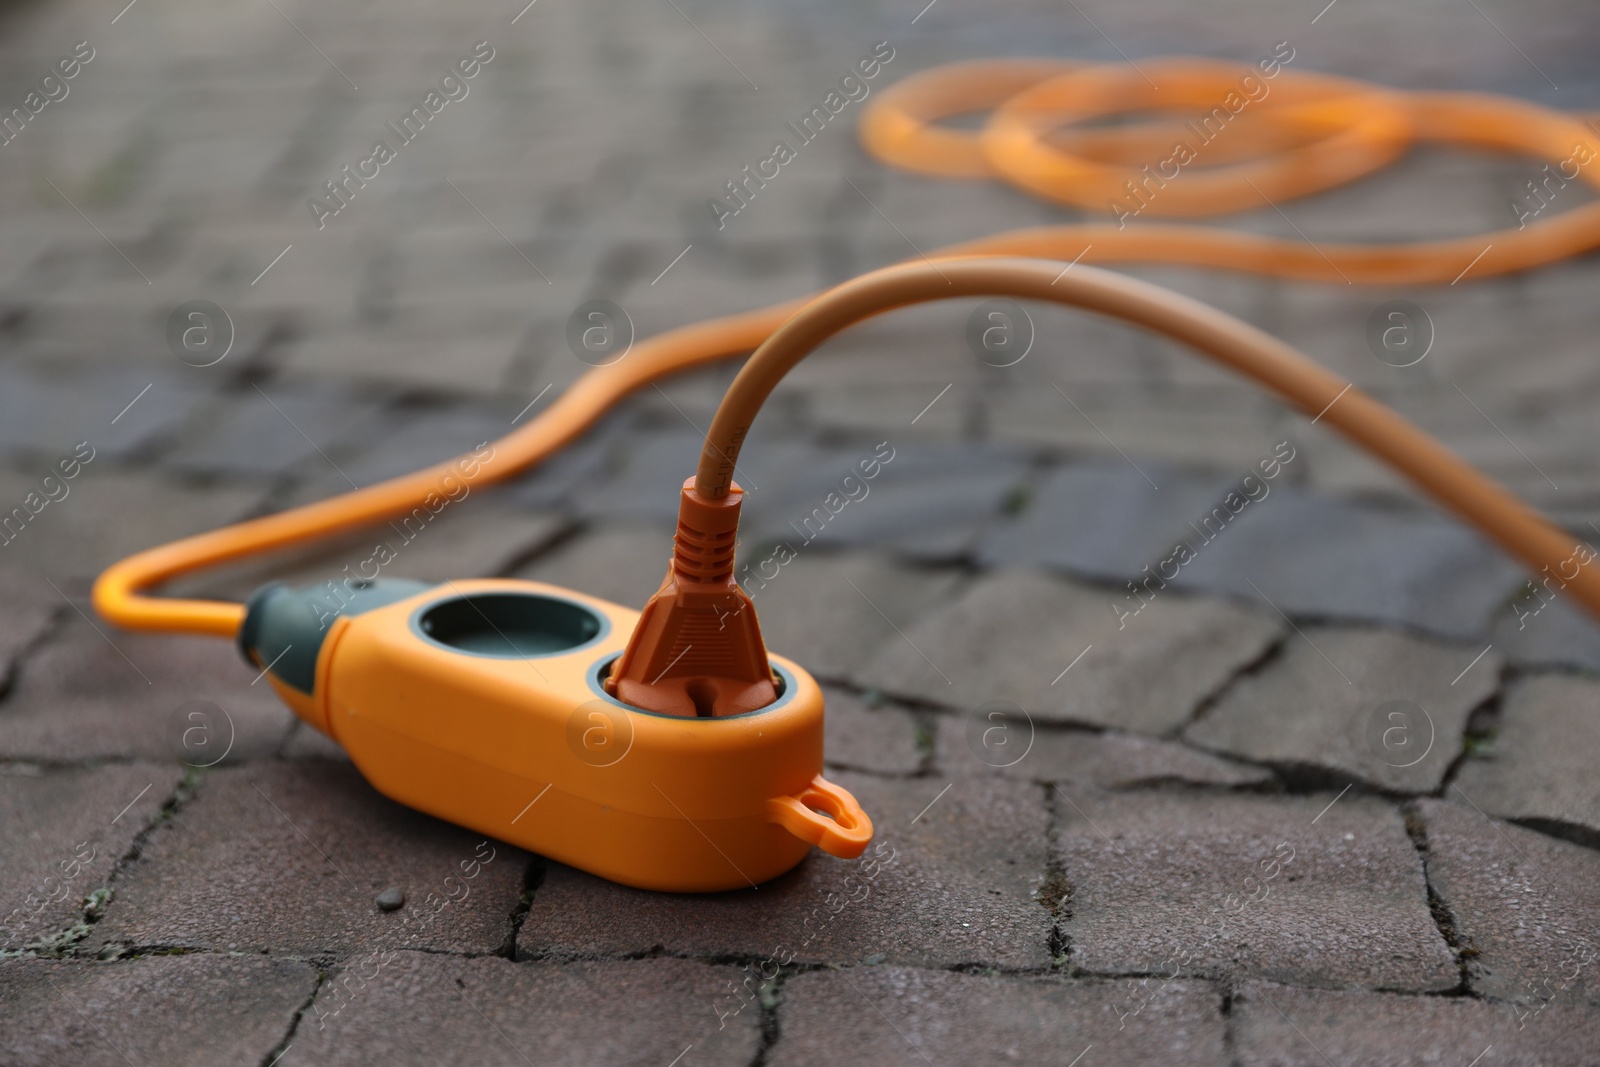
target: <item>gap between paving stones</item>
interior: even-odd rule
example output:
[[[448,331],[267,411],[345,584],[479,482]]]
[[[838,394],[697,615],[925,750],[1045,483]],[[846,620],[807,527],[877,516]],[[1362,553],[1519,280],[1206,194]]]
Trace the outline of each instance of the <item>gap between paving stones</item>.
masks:
[[[193,797],[205,772],[187,767],[161,805],[133,838],[128,848],[117,860],[102,882],[83,896],[84,905],[80,921],[34,942],[15,954],[19,957],[33,956],[51,958],[76,956],[76,946],[90,934],[115,899],[116,883],[121,873],[137,861],[151,834],[175,815],[177,811]],[[180,954],[188,950],[162,950]],[[0,952],[0,959],[9,954]],[[46,951],[35,951],[42,946]]]
[[[1446,995],[1479,996],[1471,987],[1469,960],[1477,955],[1477,951],[1464,937],[1458,928],[1455,917],[1434,884],[1427,862],[1431,850],[1426,824],[1414,802],[1402,806],[1401,810],[1406,831],[1416,851],[1422,870],[1430,913],[1439,932],[1455,957],[1460,979],[1458,986]]]
[[[761,1037],[754,1063],[763,1063],[782,1039],[784,991],[789,980],[801,974],[838,969],[836,964],[816,963],[781,967],[777,980],[762,988],[758,1026]],[[913,969],[991,977],[1126,982],[1140,975],[1105,974],[1073,967],[1063,961],[1054,961],[1047,967],[1002,968],[975,964],[960,964],[939,968],[920,967]],[[294,1035],[327,983],[360,956],[347,956],[318,963],[318,978],[313,991],[288,1023],[283,1038],[263,1061],[266,1065],[293,1043]],[[1470,950],[1464,951],[1455,935],[1453,925],[1429,883],[1429,905],[1463,973],[1462,986],[1445,994],[1398,994],[1412,996],[1462,996],[1484,999],[1466,983],[1466,960]],[[1063,870],[1047,870],[1040,904],[1071,926],[1071,886]],[[646,951],[616,955],[595,955],[582,958],[601,960],[628,960],[669,956],[722,966],[760,964],[762,958],[743,954],[696,955]],[[204,783],[202,774],[184,779],[136,839],[140,844]],[[1212,980],[1231,1043],[1233,1026],[1230,1004],[1248,982]],[[1411,809],[1402,808],[1420,864],[1427,848],[1426,829],[1417,824]],[[1059,921],[1052,924],[1050,940],[1063,951],[1051,953],[1070,959],[1071,951]],[[1046,834],[1053,839],[1058,834],[1054,801]],[[138,857],[137,845],[119,862],[118,870]],[[471,958],[478,954],[438,950],[431,954]],[[525,903],[537,891],[537,879],[529,877],[530,888],[523,893]],[[530,858],[530,867],[542,869],[544,862],[537,856]],[[1061,898],[1050,902],[1057,888],[1063,890]],[[519,918],[527,915],[524,903]],[[107,881],[115,882],[115,871]],[[1046,788],[1047,798],[1055,791]]]

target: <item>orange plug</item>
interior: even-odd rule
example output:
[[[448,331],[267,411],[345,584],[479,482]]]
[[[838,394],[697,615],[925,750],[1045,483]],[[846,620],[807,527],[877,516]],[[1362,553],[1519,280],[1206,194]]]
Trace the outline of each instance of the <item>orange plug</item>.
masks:
[[[605,691],[624,703],[649,711],[688,717],[722,717],[753,711],[773,703],[779,694],[752,603],[733,577],[736,537],[743,492],[735,483],[721,499],[710,499],[696,491],[692,477],[682,486],[679,517],[671,564],[662,585],[645,606],[627,646],[604,683]]]

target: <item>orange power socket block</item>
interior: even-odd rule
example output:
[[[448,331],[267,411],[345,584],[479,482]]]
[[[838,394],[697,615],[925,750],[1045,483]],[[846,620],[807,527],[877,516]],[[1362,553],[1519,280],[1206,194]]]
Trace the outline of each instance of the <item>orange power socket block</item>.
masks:
[[[499,579],[454,582],[433,586],[395,578],[325,587],[266,586],[251,598],[239,645],[300,717],[338,742],[377,790],[404,804],[620,883],[657,891],[714,891],[752,886],[795,867],[814,845],[839,858],[858,857],[872,837],[872,823],[849,792],[823,779],[823,696],[815,679],[786,658],[769,657],[778,698],[757,710],[712,717],[658,713],[625,704],[602,687],[641,618],[634,610],[545,584]]]

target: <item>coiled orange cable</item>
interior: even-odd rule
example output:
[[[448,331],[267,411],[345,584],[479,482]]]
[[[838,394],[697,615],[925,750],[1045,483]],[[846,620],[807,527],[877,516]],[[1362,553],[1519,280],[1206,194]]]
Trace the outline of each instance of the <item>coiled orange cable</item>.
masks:
[[[1362,245],[1310,243],[1207,227],[1146,223],[1143,216],[1212,214],[1274,204],[1367,174],[1396,158],[1417,139],[1518,153],[1551,163],[1600,190],[1600,168],[1582,169],[1597,153],[1597,137],[1581,118],[1503,97],[1462,93],[1412,93],[1280,68],[1269,78],[1263,69],[1199,60],[1141,62],[1142,75],[1126,67],[1019,60],[960,63],[923,72],[880,92],[863,113],[860,134],[867,149],[885,162],[920,172],[955,177],[1001,177],[1040,195],[1092,211],[1110,210],[1119,224],[1076,224],[1011,231],[941,249],[935,261],[948,275],[950,257],[1030,257],[1062,261],[1175,263],[1339,283],[1428,284],[1523,270],[1600,248],[1600,202],[1591,202],[1518,228],[1437,241]],[[244,617],[240,604],[151,596],[149,590],[171,577],[393,517],[420,505],[450,476],[479,485],[506,480],[572,442],[626,394],[666,375],[753,351],[809,302],[804,299],[675,329],[637,344],[625,360],[587,373],[538,417],[495,443],[495,455],[466,480],[455,460],[338,497],[155,547],[113,564],[95,582],[93,603],[104,618],[123,627],[233,636]],[[1328,419],[1368,447],[1383,436],[1379,454],[1535,569],[1570,562],[1574,542],[1372,399],[1346,395],[1350,414]],[[1137,284],[1144,301],[1108,301],[1098,309],[1181,336],[1215,326],[1221,342],[1209,352],[1301,406],[1327,392],[1329,374],[1270,338],[1288,357],[1268,370],[1233,341],[1260,332],[1174,294]],[[718,426],[750,423],[760,400],[739,392],[719,411]],[[1225,130],[1168,171],[1174,141],[1197,129]],[[1600,580],[1585,570],[1569,584],[1576,598],[1600,617]],[[1073,127],[1127,110],[1165,116],[1130,128]],[[1008,273],[1005,292],[1032,291],[1034,269],[994,264],[989,283]],[[933,124],[948,115],[991,109],[986,127],[974,133]],[[749,366],[765,373],[777,364],[765,357]]]

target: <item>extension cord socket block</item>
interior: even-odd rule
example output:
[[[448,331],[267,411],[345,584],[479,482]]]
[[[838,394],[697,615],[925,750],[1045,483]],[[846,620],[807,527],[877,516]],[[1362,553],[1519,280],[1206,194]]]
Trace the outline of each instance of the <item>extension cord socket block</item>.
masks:
[[[753,886],[797,866],[814,845],[835,856],[854,859],[870,841],[873,825],[850,793],[822,778],[824,698],[815,680],[794,662],[771,656],[779,699],[756,711],[720,717],[687,717],[643,711],[608,696],[600,686],[640,619],[637,611],[547,584],[497,579],[424,584],[394,578],[299,588],[270,584],[250,598],[239,646],[296,714],[340,744],[373,787],[400,803],[614,881],[654,891],[715,891]]]

